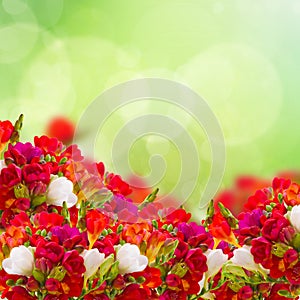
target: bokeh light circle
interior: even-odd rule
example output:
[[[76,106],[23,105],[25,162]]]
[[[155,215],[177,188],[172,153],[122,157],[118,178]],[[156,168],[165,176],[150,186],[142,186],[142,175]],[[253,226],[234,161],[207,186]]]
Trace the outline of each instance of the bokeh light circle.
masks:
[[[279,115],[282,103],[282,97],[281,82],[277,70],[269,60],[261,53],[249,46],[238,44],[220,44],[207,49],[194,57],[189,62],[177,69],[177,79],[188,83],[198,92],[205,97],[216,114],[222,126],[227,144],[241,144],[251,141],[265,133],[273,124],[277,119]]]

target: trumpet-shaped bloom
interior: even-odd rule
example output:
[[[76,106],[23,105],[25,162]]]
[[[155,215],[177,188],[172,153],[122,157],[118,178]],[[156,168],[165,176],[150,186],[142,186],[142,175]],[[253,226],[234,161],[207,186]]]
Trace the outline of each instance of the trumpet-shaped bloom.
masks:
[[[86,269],[86,271],[84,274],[85,278],[87,279],[96,273],[96,272],[105,259],[105,255],[104,254],[99,252],[98,249],[91,249],[89,250],[84,250],[81,254],[84,260],[84,265]]]
[[[90,242],[89,248],[91,249],[101,233],[104,229],[105,227],[108,223],[108,217],[103,214],[97,210],[91,210],[86,213],[86,224],[88,236],[89,244]]]
[[[3,260],[2,265],[3,268],[8,274],[23,275],[28,277],[32,275],[32,273],[34,266],[34,259],[33,252],[28,248],[22,245],[18,247],[16,247],[11,250],[10,257]]]
[[[59,177],[52,180],[49,185],[47,193],[47,199],[46,201],[48,205],[50,205],[63,206],[63,202],[66,202],[67,206],[67,207],[71,207],[75,205],[77,202],[77,197],[73,192],[73,183],[65,177]]]
[[[145,256],[140,254],[140,250],[137,246],[132,244],[127,243],[123,245],[122,245],[117,252],[117,259],[119,262],[119,270],[121,274],[123,274],[135,272],[139,272],[144,270],[148,264],[148,258]]]

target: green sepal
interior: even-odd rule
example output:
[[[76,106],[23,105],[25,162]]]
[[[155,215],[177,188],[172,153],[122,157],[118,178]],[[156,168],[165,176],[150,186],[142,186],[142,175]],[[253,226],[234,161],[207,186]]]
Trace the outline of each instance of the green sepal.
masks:
[[[10,141],[13,145],[19,141],[20,136],[20,132],[22,128],[23,122],[24,117],[23,114],[21,114],[18,119],[15,123],[14,128],[14,130],[10,138]]]
[[[291,292],[287,290],[281,290],[277,291],[277,294],[284,297],[292,299],[295,299],[295,296],[291,294]]]
[[[172,267],[171,272],[173,274],[177,275],[181,278],[184,277],[188,270],[188,266],[184,262],[180,262],[176,264]]]
[[[57,266],[53,268],[50,273],[48,277],[51,278],[57,279],[58,281],[62,281],[64,278],[66,274],[66,271],[63,266]]]
[[[113,254],[111,254],[104,260],[100,267],[99,271],[97,273],[97,277],[98,277],[103,281],[105,277],[111,268],[115,260]]]
[[[232,277],[232,275],[244,278],[248,278],[248,277],[242,267],[240,266],[235,265],[231,263],[227,263],[223,268],[224,276],[229,275],[229,277]]]
[[[35,268],[34,267],[32,274],[35,279],[36,280],[42,285],[43,285],[46,279],[45,276],[45,274],[39,270]]]
[[[20,184],[15,185],[14,188],[14,193],[16,198],[29,198],[29,193],[28,188],[24,185],[20,183]]]
[[[226,219],[231,228],[236,229],[237,229],[238,225],[238,221],[234,216],[229,209],[224,206],[220,201],[218,204],[219,209],[220,207],[220,212],[225,219]]]
[[[273,254],[278,257],[283,258],[286,251],[290,249],[291,248],[287,245],[282,243],[274,243],[276,244],[272,245],[272,251],[271,249],[272,254]]]
[[[118,276],[119,272],[119,261],[115,261],[112,265],[110,270],[108,279],[111,280],[113,280]]]
[[[31,208],[34,208],[44,203],[45,201],[46,203],[46,196],[44,195],[40,195],[35,197],[31,200]]]
[[[211,224],[213,219],[214,213],[214,201],[213,199],[209,202],[206,214],[206,218],[204,224],[205,228],[206,227]]]
[[[150,203],[154,202],[154,201],[156,198],[159,191],[159,188],[156,188],[155,190],[148,195],[138,207],[139,210],[143,209],[146,206]]]
[[[298,251],[300,251],[300,233],[296,233],[292,241],[292,244],[294,248]]]

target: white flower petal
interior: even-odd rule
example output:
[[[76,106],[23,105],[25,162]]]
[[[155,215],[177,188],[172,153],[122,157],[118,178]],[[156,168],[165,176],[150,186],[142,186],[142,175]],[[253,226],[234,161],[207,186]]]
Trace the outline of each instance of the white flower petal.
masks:
[[[228,258],[228,255],[224,254],[222,250],[220,249],[216,249],[212,250],[208,250],[204,253],[207,257],[207,260],[208,270],[205,275],[207,278],[207,279],[216,275],[222,267],[225,262],[227,262]]]
[[[145,256],[140,254],[140,250],[139,250],[138,246],[131,244],[127,243],[119,247],[119,248],[117,252],[117,259],[119,262],[119,270],[121,274],[131,273],[136,272],[142,271],[147,267],[148,263],[148,258]]]
[[[295,228],[297,232],[300,232],[300,205],[295,205],[297,206],[293,206],[292,209],[290,213],[290,221],[291,223]]]
[[[260,269],[259,265],[254,262],[254,260],[253,256],[250,251],[252,247],[244,245],[243,247],[236,249],[233,252],[233,257],[231,258],[231,262],[234,264],[238,266],[240,266],[250,271],[259,271]]]
[[[104,254],[99,252],[98,249],[92,249],[88,250],[84,250],[81,254],[84,260],[84,264],[86,269],[85,275],[84,273],[85,278],[88,278],[95,274],[98,269],[103,262],[105,258],[105,256]]]

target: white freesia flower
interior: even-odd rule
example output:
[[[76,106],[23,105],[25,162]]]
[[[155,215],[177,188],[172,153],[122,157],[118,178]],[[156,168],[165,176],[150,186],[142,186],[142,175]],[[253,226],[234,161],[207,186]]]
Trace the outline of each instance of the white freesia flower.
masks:
[[[87,279],[96,273],[96,272],[100,266],[103,262],[105,258],[105,254],[99,252],[98,249],[91,249],[89,250],[84,250],[80,255],[83,257],[84,261],[84,265],[86,269],[84,276]]]
[[[250,271],[258,271],[262,273],[266,274],[270,273],[268,272],[270,271],[264,268],[259,264],[255,263],[253,256],[251,252],[251,246],[244,245],[243,247],[234,250],[233,252],[233,256],[230,261],[235,265],[242,267]]]
[[[244,245],[243,247],[235,249],[233,252],[233,257],[231,258],[231,262],[235,265],[240,266],[250,271],[258,271],[259,269],[259,265],[254,262],[254,260],[253,256],[250,251],[252,247]]]
[[[0,160],[0,174],[1,172],[2,169],[7,167],[4,160]]]
[[[206,286],[208,279],[216,275],[222,267],[227,261],[228,259],[228,255],[224,254],[222,250],[220,249],[216,249],[212,250],[208,249],[204,254],[207,258],[207,262],[208,270],[204,275],[201,281],[199,282],[200,290],[204,287],[206,287]],[[209,298],[206,299],[210,299],[211,295],[205,295]]]
[[[295,228],[297,232],[300,232],[300,205],[295,205],[297,206],[293,206],[292,209],[290,213],[290,221],[291,223]]]
[[[148,264],[148,258],[145,256],[140,254],[140,251],[137,245],[127,243],[123,245],[117,250],[117,257],[116,257],[119,262],[119,270],[121,274],[123,274],[135,272],[139,272],[144,270]]]
[[[27,276],[27,277],[31,276],[34,268],[34,258],[33,254],[32,249],[28,248],[23,245],[22,245],[12,249],[10,253],[10,257],[3,260],[2,262],[2,266],[6,273],[10,274]]]
[[[77,197],[73,192],[73,183],[65,177],[59,177],[52,179],[52,180],[49,185],[47,193],[47,198],[46,202],[50,205],[63,206],[63,202],[65,201],[67,205],[68,208],[74,206],[77,202]]]
[[[222,267],[224,263],[228,260],[228,255],[224,254],[222,250],[220,249],[216,249],[212,250],[207,250],[204,254],[206,255],[207,259],[208,270],[205,274],[206,277],[209,278],[215,276],[219,271]]]

